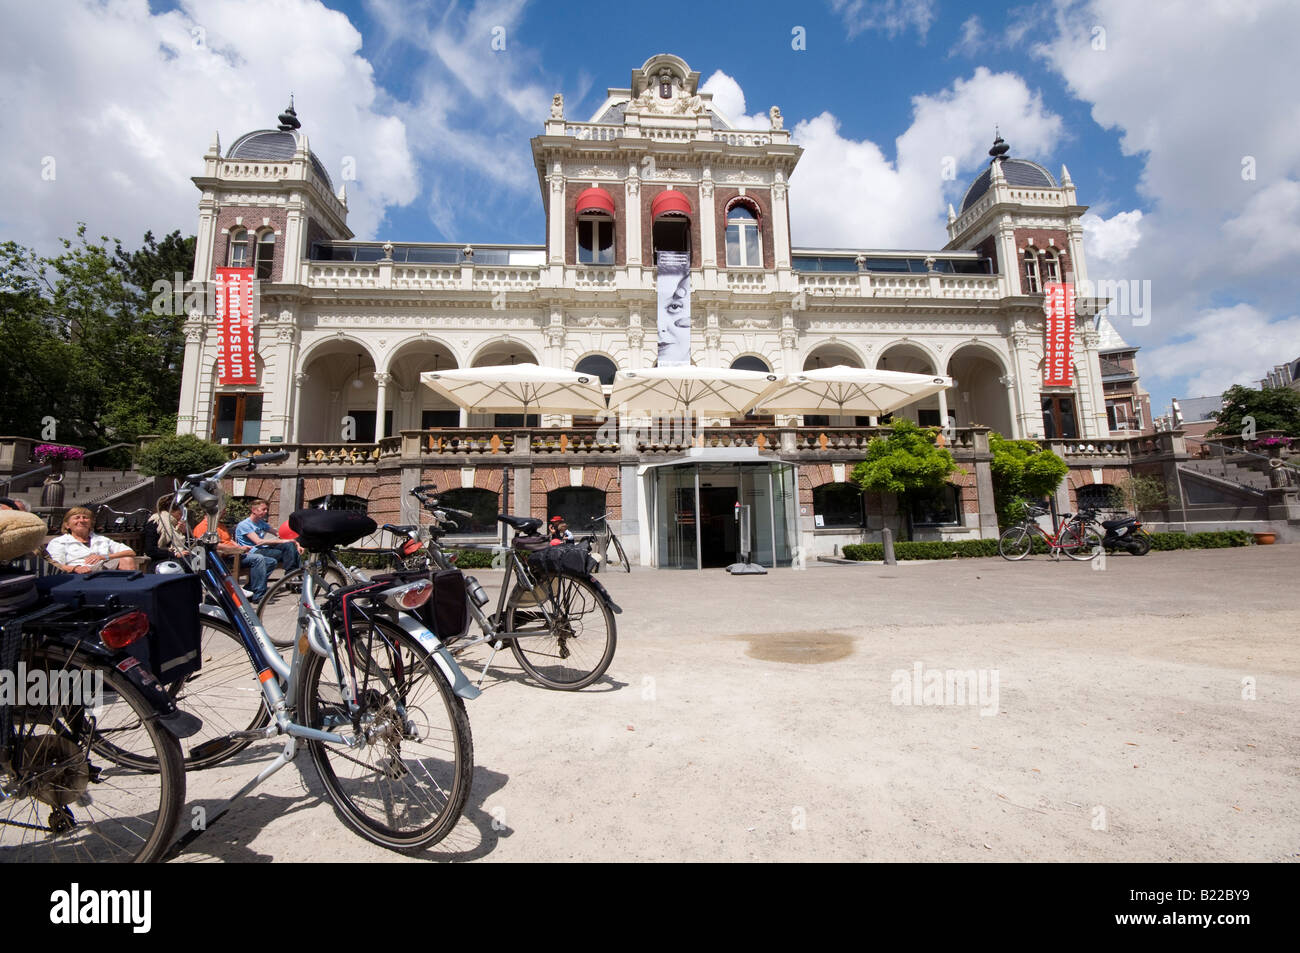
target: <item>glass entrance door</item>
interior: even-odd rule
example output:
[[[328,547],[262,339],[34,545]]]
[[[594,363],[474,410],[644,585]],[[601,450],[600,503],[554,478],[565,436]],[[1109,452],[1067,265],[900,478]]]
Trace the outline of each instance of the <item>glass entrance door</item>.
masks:
[[[736,514],[737,504],[750,508],[750,561],[769,568],[775,565],[788,565],[792,555],[791,528],[796,525],[791,516],[794,494],[794,467],[787,464],[687,464],[657,468],[654,472],[654,527],[658,568],[696,569],[725,567],[740,560],[741,547],[740,526]]]

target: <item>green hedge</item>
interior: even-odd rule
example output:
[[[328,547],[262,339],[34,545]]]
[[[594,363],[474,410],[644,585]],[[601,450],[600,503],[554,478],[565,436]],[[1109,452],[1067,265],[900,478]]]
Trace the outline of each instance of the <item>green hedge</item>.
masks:
[[[900,541],[893,544],[897,560],[923,560],[988,557],[998,556],[997,539],[978,539],[961,541],[932,541],[918,542]],[[1251,545],[1254,541],[1251,533],[1244,531],[1223,531],[1186,534],[1177,532],[1152,533],[1152,550],[1161,550],[1225,548]],[[849,544],[842,547],[844,558],[857,561],[880,561],[884,559],[882,543]],[[1045,554],[1048,550],[1042,537],[1035,537],[1032,553]]]
[[[1179,532],[1152,533],[1152,549],[1163,551],[1185,549],[1205,549],[1239,547],[1252,545],[1255,541],[1251,532],[1237,531],[1200,532],[1188,534]]]
[[[394,557],[389,552],[370,549],[344,549],[337,551],[340,561],[349,566],[357,566],[364,569],[392,569],[395,565]],[[449,552],[456,555],[455,565],[462,569],[475,569],[492,568],[493,553],[474,550],[461,550],[449,547]]]

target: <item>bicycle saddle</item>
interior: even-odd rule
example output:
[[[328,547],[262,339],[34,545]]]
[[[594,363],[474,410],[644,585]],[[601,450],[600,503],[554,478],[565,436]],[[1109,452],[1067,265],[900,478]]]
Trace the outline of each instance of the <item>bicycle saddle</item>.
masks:
[[[400,525],[392,524],[384,524],[381,528],[399,535],[407,535],[419,532],[419,526],[415,524],[404,524]]]
[[[539,518],[511,516],[502,514],[497,516],[497,521],[505,524],[524,534],[533,534],[543,526],[543,521]]]
[[[376,522],[360,511],[307,509],[293,512],[289,518],[289,527],[299,534],[296,542],[311,552],[320,552],[356,541],[375,532]]]

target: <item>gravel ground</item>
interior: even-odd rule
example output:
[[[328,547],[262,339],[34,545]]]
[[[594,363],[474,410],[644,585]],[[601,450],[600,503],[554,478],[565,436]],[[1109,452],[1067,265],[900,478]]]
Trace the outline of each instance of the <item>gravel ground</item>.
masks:
[[[1297,719],[1300,660],[1289,597],[1300,567],[1300,546],[1280,546],[1109,557],[1103,569],[1036,556],[1016,565],[996,559],[775,570],[764,576],[641,570],[601,577],[621,607],[618,651],[607,677],[581,693],[552,692],[529,682],[508,651],[497,656],[470,711],[476,772],[466,814],[446,841],[412,858],[368,844],[340,823],[303,754],[191,846],[186,861],[690,860],[1293,861],[1300,856]],[[211,811],[274,756],[275,745],[257,744],[230,763],[188,776],[188,803]],[[943,696],[933,679],[974,670],[973,697]],[[475,573],[493,593],[501,573]],[[481,670],[486,651],[468,652],[468,666]]]

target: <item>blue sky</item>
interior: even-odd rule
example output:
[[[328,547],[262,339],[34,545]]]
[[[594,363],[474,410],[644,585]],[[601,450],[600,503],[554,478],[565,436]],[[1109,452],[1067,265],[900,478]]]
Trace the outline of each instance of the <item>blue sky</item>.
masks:
[[[1117,316],[1116,329],[1141,350],[1140,367],[1158,413],[1173,396],[1198,396],[1258,380],[1271,365],[1300,355],[1296,270],[1300,249],[1300,72],[1292,47],[1300,31],[1300,5],[1286,0],[1235,0],[1218,4],[1173,0],[1062,0],[1038,4],[958,3],[941,0],[816,0],[806,3],[579,4],[489,0],[453,4],[428,0],[63,0],[41,4],[8,2],[0,52],[0,235],[49,251],[84,220],[93,232],[135,242],[144,231],[196,230],[198,194],[190,181],[215,130],[226,148],[244,131],[271,126],[293,90],[304,130],[338,185],[348,162],[350,223],[360,237],[411,241],[542,242],[544,220],[528,139],[539,133],[553,93],[563,92],[569,118],[584,119],[647,58],[662,51],[684,57],[736,121],[778,104],[804,155],[790,185],[795,244],[858,247],[940,247],[946,210],[983,166],[996,123],[1016,154],[1040,161],[1056,175],[1067,164],[1083,204],[1090,277],[1151,283],[1145,316]],[[943,155],[956,158],[957,178],[945,182],[936,174]],[[803,27],[806,49],[793,49],[795,27]]]

